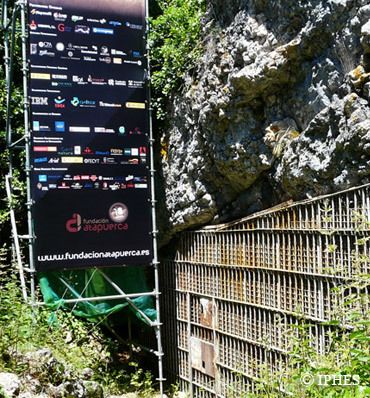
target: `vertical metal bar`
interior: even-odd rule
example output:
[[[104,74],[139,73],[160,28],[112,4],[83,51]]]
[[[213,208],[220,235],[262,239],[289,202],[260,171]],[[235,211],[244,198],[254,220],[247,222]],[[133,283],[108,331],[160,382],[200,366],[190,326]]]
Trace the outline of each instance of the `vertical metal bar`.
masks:
[[[8,53],[6,57],[6,61],[8,66],[7,83],[7,97],[6,106],[7,110],[6,121],[6,142],[8,149],[12,142],[11,117],[11,101],[12,89],[13,85],[12,82],[14,53],[15,49],[15,39],[16,23],[17,15],[19,11],[19,4],[17,3],[14,7],[12,15],[11,28],[10,53]],[[9,45],[9,40],[8,33],[6,33],[6,40]],[[7,26],[6,31],[8,32],[9,28]],[[8,46],[8,52],[10,48]]]
[[[189,377],[190,387],[189,385],[190,395],[192,398],[193,394],[194,385],[193,387],[192,363],[192,359],[191,340],[191,297],[189,292],[187,292],[186,295],[186,302],[187,320],[186,318],[187,324],[187,329],[188,351],[188,357],[187,370]]]
[[[14,211],[11,206],[10,211],[10,218],[12,229],[13,238],[14,244],[14,250],[19,272],[20,280],[22,291],[23,298],[26,302],[28,299],[23,267],[22,262],[18,236],[17,235],[17,229],[15,216]],[[6,191],[8,200],[11,201],[11,190],[10,179],[11,177],[7,174],[5,183],[6,185]]]
[[[29,262],[31,273],[31,298],[32,306],[35,302],[35,275],[34,252],[33,248],[34,242],[34,235],[32,217],[32,207],[31,186],[30,171],[31,173],[30,152],[30,141],[31,139],[29,125],[29,107],[28,84],[28,73],[27,50],[27,39],[26,16],[26,8],[27,0],[21,0],[17,3],[20,5],[21,15],[21,30],[22,52],[22,62],[23,84],[23,106],[24,112],[25,140],[26,158],[25,162],[26,180],[27,202],[27,217],[29,241],[28,247],[29,249]]]
[[[27,292],[23,273],[22,262],[17,231],[15,216],[11,201],[12,197],[11,180],[13,173],[13,166],[12,164],[13,158],[11,149],[9,147],[8,161],[9,165],[8,174],[6,177],[6,189],[10,210],[10,217],[12,229],[12,236],[13,240],[12,251],[13,258],[17,259],[21,283],[23,299],[27,300]],[[2,10],[1,19],[2,29],[4,29],[4,56],[5,76],[5,80],[7,92],[7,103],[6,130],[6,143],[8,148],[10,143],[7,132],[11,130],[10,123],[10,117],[7,115],[11,112],[8,108],[8,104],[10,104],[10,98],[11,82],[9,44],[8,8],[8,4],[7,0],[2,0]]]
[[[9,74],[9,46],[8,33],[8,29],[5,28],[8,22],[8,13],[7,0],[2,0],[1,19],[1,29],[4,29],[4,54],[5,72],[6,84],[8,84],[9,80],[8,76]]]
[[[158,257],[157,234],[156,210],[155,205],[156,202],[155,197],[155,188],[154,184],[155,180],[154,176],[155,172],[154,165],[154,150],[153,146],[154,142],[152,120],[151,100],[150,77],[150,57],[149,53],[150,51],[148,37],[150,27],[149,24],[149,0],[145,0],[146,37],[147,60],[148,64],[147,66],[148,88],[149,114],[149,134],[150,154],[151,194],[152,217],[153,237],[153,262],[155,286],[155,303],[157,314],[157,323],[155,327],[155,332],[157,343],[158,369],[158,378],[160,389],[160,397],[162,398],[164,388],[163,384],[164,380],[163,373],[163,352],[161,334],[161,325],[159,291],[159,264]]]
[[[9,62],[10,62],[9,51],[9,36],[8,17],[8,13],[7,0],[2,0],[1,9],[1,29],[4,29],[4,57],[5,77],[5,81],[7,93],[7,103],[8,101],[10,81],[10,70],[9,72],[10,67]],[[17,243],[19,247],[19,242],[15,241],[17,236],[14,228],[16,228],[14,212],[11,206],[11,202],[12,192],[11,187],[12,167],[12,154],[9,150],[8,161],[9,163],[8,176],[6,176],[6,187],[7,197],[9,202],[10,208],[10,217],[12,225],[12,231],[14,243],[12,246],[12,256],[17,259],[19,267],[21,263],[19,260],[20,255],[17,251]],[[6,132],[8,128],[6,123]],[[8,118],[6,120],[8,123]]]
[[[6,122],[6,142],[9,152],[9,171],[6,177],[6,191],[9,202],[12,231],[12,235],[14,243],[13,247],[15,252],[14,257],[16,258],[20,279],[23,297],[25,301],[28,299],[21,255],[14,210],[12,208],[12,197],[11,180],[13,173],[13,169],[12,160],[13,160],[11,144],[12,144],[11,123],[11,112],[12,78],[12,74],[15,46],[16,19],[19,11],[19,6],[17,3],[14,7],[12,17],[11,24],[8,23],[8,5],[7,0],[2,0],[2,6],[1,23],[4,30],[4,50],[5,72],[7,93],[6,104],[7,111]],[[9,28],[11,31],[11,36],[10,51],[9,49]]]

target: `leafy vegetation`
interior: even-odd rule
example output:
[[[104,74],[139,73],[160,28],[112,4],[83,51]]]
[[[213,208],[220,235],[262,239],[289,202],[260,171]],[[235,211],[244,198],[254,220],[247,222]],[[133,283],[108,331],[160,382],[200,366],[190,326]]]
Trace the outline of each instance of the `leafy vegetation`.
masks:
[[[142,365],[134,355],[112,338],[103,333],[99,325],[82,320],[76,317],[70,312],[59,310],[51,314],[48,309],[40,307],[32,308],[22,300],[19,287],[14,275],[1,274],[0,281],[2,288],[0,292],[0,371],[8,371],[23,375],[30,373],[29,363],[24,359],[38,350],[49,350],[57,361],[52,370],[44,368],[37,369],[37,377],[40,382],[45,384],[50,383],[55,385],[62,382],[79,378],[87,367],[93,371],[93,379],[101,384],[107,392],[119,394],[130,391],[139,393],[144,398],[153,396],[154,388],[151,373],[142,369]]]
[[[9,264],[10,258],[10,238],[9,205],[6,197],[5,184],[5,176],[8,172],[9,168],[9,152],[6,143],[7,95],[7,83],[5,77],[5,65],[2,64],[0,70],[0,240],[3,244],[3,248],[5,251],[5,259]],[[23,134],[24,129],[23,125],[22,92],[22,74],[21,70],[20,39],[20,30],[18,25],[15,36],[12,88],[12,93],[10,102],[11,110],[10,118],[12,129],[13,141],[18,140]],[[24,177],[22,173],[24,161],[24,151],[18,149],[13,151],[13,188],[14,186],[13,206],[16,210],[19,220],[24,219],[25,208],[19,204],[24,203],[25,191]],[[2,60],[5,56],[4,47],[4,31],[0,31],[0,56]],[[22,230],[23,224],[20,223],[21,233],[26,232]],[[10,10],[13,4],[10,0],[9,4]]]
[[[170,96],[175,90],[179,90],[184,77],[195,65],[197,60],[201,54],[201,18],[205,11],[205,0],[158,0],[158,5],[161,11],[161,15],[151,19],[150,47],[151,51],[152,79],[151,83],[154,90],[153,104],[156,108],[158,118],[163,119],[165,115],[165,106]]]

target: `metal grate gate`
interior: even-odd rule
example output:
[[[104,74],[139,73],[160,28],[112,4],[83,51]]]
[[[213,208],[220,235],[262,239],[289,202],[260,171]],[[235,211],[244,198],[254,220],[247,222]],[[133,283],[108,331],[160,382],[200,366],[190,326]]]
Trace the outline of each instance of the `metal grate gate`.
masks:
[[[165,356],[168,374],[180,380],[180,388],[184,391],[189,391],[191,397],[207,398],[240,397],[244,391],[254,392],[254,380],[259,377],[262,363],[273,372],[286,362],[289,349],[289,336],[299,317],[310,321],[309,335],[311,344],[318,353],[325,353],[329,343],[328,333],[330,326],[322,325],[323,321],[330,320],[339,298],[333,292],[333,287],[350,280],[356,273],[369,274],[370,243],[367,239],[363,245],[356,244],[359,240],[370,235],[370,184],[341,192],[295,203],[288,203],[228,224],[207,227],[201,230],[181,234],[175,259],[163,263],[161,271],[163,299]]]

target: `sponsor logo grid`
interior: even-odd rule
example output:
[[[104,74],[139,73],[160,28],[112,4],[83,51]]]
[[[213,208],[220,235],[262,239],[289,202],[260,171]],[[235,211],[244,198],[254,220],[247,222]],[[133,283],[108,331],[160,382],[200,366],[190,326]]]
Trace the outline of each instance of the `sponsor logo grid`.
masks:
[[[122,16],[100,15],[86,7],[68,9],[61,0],[52,5],[42,1],[29,3],[29,73],[32,144],[31,148],[34,209],[36,240],[36,262],[38,269],[49,269],[73,266],[75,260],[86,265],[96,265],[96,259],[107,259],[107,265],[113,265],[126,258],[129,263],[147,260],[151,254],[149,197],[148,138],[148,109],[145,70],[144,15],[125,15],[123,6]],[[60,242],[47,245],[50,249],[45,249],[42,242],[47,240],[50,220],[46,219],[52,205],[56,211],[55,223]],[[102,243],[94,253],[88,250],[97,235]],[[73,238],[76,243],[69,254],[62,242]],[[131,234],[143,242],[142,246],[133,250]],[[127,249],[119,252],[113,249],[117,247],[125,249],[125,245],[119,236],[128,237]],[[143,218],[139,203],[148,207]],[[109,0],[96,0],[103,4]]]

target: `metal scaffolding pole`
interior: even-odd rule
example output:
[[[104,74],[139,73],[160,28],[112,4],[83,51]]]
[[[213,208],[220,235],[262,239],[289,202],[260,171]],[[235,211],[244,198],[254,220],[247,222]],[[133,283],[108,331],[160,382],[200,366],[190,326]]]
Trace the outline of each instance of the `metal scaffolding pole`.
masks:
[[[138,293],[126,294],[122,294],[102,296],[88,297],[81,297],[74,299],[62,299],[64,304],[72,304],[90,302],[109,300],[109,301],[114,300],[131,298],[135,298],[147,296],[155,296],[155,292],[151,292]],[[36,302],[35,305],[38,306],[44,306],[48,304],[44,302],[43,302]],[[69,285],[65,281],[61,282],[70,290],[71,290]]]
[[[26,285],[26,281],[24,272],[19,239],[20,238],[17,231],[16,219],[12,201],[13,201],[12,181],[13,175],[13,152],[14,145],[12,141],[12,137],[11,116],[12,112],[11,107],[13,79],[13,66],[15,47],[16,36],[15,36],[17,16],[20,10],[18,2],[14,7],[11,20],[8,20],[8,0],[2,0],[1,19],[1,27],[4,32],[4,52],[5,74],[7,92],[6,105],[6,143],[9,153],[8,157],[9,169],[5,179],[6,193],[10,210],[10,218],[13,243],[13,256],[16,260],[21,286],[23,299],[27,302],[28,298]],[[11,38],[9,42],[9,34]]]
[[[18,3],[14,5],[11,21],[4,26],[5,32],[5,52],[6,74],[7,84],[6,82],[7,90],[7,99],[6,106],[7,110],[6,121],[6,142],[8,149],[12,143],[11,112],[11,102],[13,83],[13,66],[15,46],[16,37],[15,39],[16,24],[17,16],[20,10]],[[9,27],[11,30],[11,38],[9,44]],[[10,43],[10,49],[8,48]],[[11,162],[10,165],[11,168]]]
[[[149,0],[146,0],[146,37],[147,63],[148,61],[147,70],[148,91],[149,109],[149,131],[150,153],[151,197],[153,240],[153,260],[152,264],[154,268],[155,296],[155,301],[157,317],[157,321],[155,326],[155,331],[157,343],[158,371],[158,379],[160,387],[160,396],[163,397],[163,385],[165,380],[163,373],[163,352],[161,332],[160,301],[159,272],[158,249],[157,238],[158,232],[157,228],[156,213],[155,178],[154,155],[154,141],[152,121],[151,95],[150,78],[151,77],[150,70],[150,49],[148,37],[150,27],[149,22]]]
[[[12,231],[12,235],[14,243],[14,254],[17,262],[17,266],[19,274],[22,292],[23,299],[27,302],[28,298],[26,286],[26,282],[24,272],[19,241],[17,234],[16,218],[14,210],[10,203],[10,218]],[[8,200],[11,200],[12,196],[11,187],[11,178],[8,174],[5,179],[6,191]]]
[[[28,35],[27,33],[26,10],[27,0],[18,0],[17,4],[19,4],[21,12],[21,31],[22,53],[23,92],[24,127],[25,146],[26,158],[25,163],[27,200],[26,204],[27,208],[28,238],[29,260],[29,265],[31,276],[30,286],[32,291],[30,292],[32,305],[34,305],[36,300],[35,291],[35,271],[33,246],[34,242],[34,235],[32,217],[32,207],[33,203],[31,193],[31,180],[30,175],[31,171],[30,150],[31,139],[29,125],[29,104],[28,81],[27,41]]]

